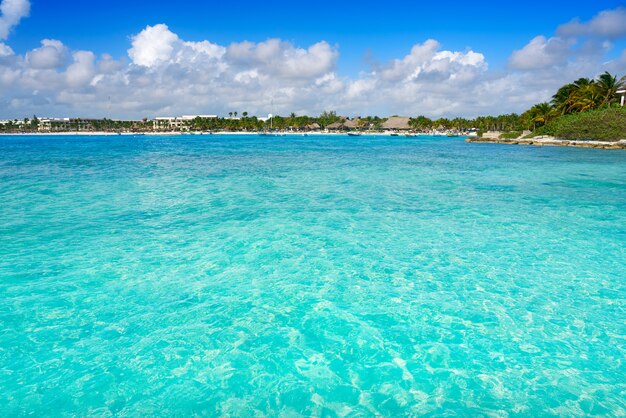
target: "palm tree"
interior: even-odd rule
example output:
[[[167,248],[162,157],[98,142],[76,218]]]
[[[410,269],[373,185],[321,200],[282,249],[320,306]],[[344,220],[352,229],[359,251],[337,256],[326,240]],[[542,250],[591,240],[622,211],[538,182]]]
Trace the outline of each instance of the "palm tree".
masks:
[[[551,116],[553,109],[548,102],[545,102],[534,105],[529,111],[528,110],[530,118],[533,123],[533,130],[535,130],[538,124],[543,125],[548,122]]]
[[[573,92],[575,92],[578,88],[574,83],[570,83],[561,87],[557,91],[552,97],[551,103],[556,110],[561,114],[565,114],[568,108],[568,103]]]
[[[288,118],[288,126],[292,128],[294,127],[298,127],[296,125],[296,114],[293,112],[291,112]]]
[[[601,90],[595,83],[591,83],[580,88],[573,92],[568,103],[570,112],[582,112],[594,109],[602,104],[602,96]]]
[[[594,84],[594,80],[584,77],[582,77],[578,79],[573,83],[577,88],[581,88],[589,85]]]
[[[623,77],[619,81],[616,76],[611,75],[609,72],[605,72],[605,73],[599,76],[596,83],[599,91],[599,96],[601,100],[601,105],[606,105],[616,101],[617,99],[617,91],[623,87],[625,77]]]
[[[556,111],[562,115],[574,112],[575,111],[580,111],[581,106],[580,101],[580,96],[591,96],[590,91],[595,88],[595,81],[588,78],[582,77],[572,83],[562,86],[554,95],[551,102]],[[587,106],[591,105],[587,102]]]

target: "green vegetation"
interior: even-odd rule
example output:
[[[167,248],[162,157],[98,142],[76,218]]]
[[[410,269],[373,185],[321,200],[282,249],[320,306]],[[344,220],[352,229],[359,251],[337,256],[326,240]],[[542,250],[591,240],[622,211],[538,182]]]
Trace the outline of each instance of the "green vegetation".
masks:
[[[152,122],[145,118],[139,121],[118,121],[104,118],[106,119],[102,119],[86,120],[92,126],[94,131],[115,131],[120,132],[127,131],[144,132],[152,129]]]
[[[626,139],[626,108],[617,107],[594,110],[562,116],[550,121],[545,125],[533,132],[533,136],[543,135],[547,135],[565,139],[585,139],[603,141],[617,141],[622,139]]]
[[[533,132],[531,136],[548,135],[565,139],[585,139],[605,141],[615,141],[626,138],[626,110],[618,105],[620,97],[616,92],[626,87],[626,75],[620,79],[606,72],[595,79],[581,78],[558,89],[552,98],[551,103],[541,103],[534,106],[526,112],[522,116],[533,123]]]
[[[522,134],[522,131],[510,131],[508,132],[503,132],[499,137],[499,138],[504,139],[515,139],[519,138]]]
[[[459,118],[450,119],[446,118],[432,119],[422,115],[410,118],[408,124],[414,131],[429,132],[435,129],[451,130],[459,132],[469,132],[502,131],[501,138],[517,138],[526,130],[534,131],[532,135],[550,135],[567,139],[617,140],[626,138],[624,131],[624,111],[619,108],[619,90],[626,88],[626,76],[620,79],[606,72],[595,79],[581,78],[558,89],[551,101],[537,104],[521,114],[508,114],[496,116],[481,116],[473,119]],[[150,132],[156,128],[160,130],[209,131],[236,131],[257,132],[271,129],[283,131],[302,131],[312,129],[324,129],[345,119],[331,111],[325,111],[317,117],[301,116],[292,113],[288,116],[274,116],[270,122],[260,120],[246,112],[230,111],[228,118],[198,118],[171,126],[167,124],[159,125],[145,118],[139,121],[116,121],[108,119],[73,119],[66,123],[58,123],[51,128],[36,117],[2,122],[0,126],[0,132],[35,132],[39,130],[68,131]],[[387,119],[375,116],[357,118],[351,129],[378,131],[382,129],[382,125]]]
[[[618,128],[611,124],[619,122],[621,113],[611,111],[619,105],[619,99],[618,90],[626,88],[626,75],[620,79],[606,72],[595,79],[581,78],[558,89],[550,103],[541,103],[534,106],[521,116],[532,122],[534,135],[548,134],[568,139],[582,138],[613,140],[621,138],[612,135],[623,135]]]
[[[445,118],[441,118],[433,120],[422,115],[412,118],[409,122],[409,126],[418,131],[429,131],[433,129],[452,129],[462,131],[473,129],[481,131],[510,131],[517,130],[521,131],[527,128],[527,123],[517,114],[513,113],[496,116],[481,116],[474,119],[458,118],[451,119]]]

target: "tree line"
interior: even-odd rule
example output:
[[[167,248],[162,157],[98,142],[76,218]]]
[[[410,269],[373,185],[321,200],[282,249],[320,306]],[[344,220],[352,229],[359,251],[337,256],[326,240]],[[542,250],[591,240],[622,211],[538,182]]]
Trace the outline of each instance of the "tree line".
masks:
[[[521,114],[513,113],[496,116],[481,116],[474,118],[442,118],[432,119],[422,115],[410,118],[408,126],[417,131],[427,132],[436,129],[467,131],[473,129],[483,131],[512,131],[535,130],[549,122],[566,115],[619,106],[620,95],[616,92],[626,88],[626,76],[620,78],[607,72],[594,79],[580,78],[559,88],[550,101],[537,104]],[[324,129],[337,122],[346,121],[334,111],[325,111],[317,117],[292,114],[285,116],[274,116],[269,120],[262,120],[245,112],[241,112],[241,117],[237,117],[239,111],[231,111],[228,118],[196,118],[186,123],[184,129],[194,131],[261,131],[270,129],[287,130]],[[153,123],[146,118],[135,121],[117,121],[106,119],[88,119],[87,127],[95,131],[130,131],[147,132],[153,130]],[[21,121],[15,120],[0,124],[0,131],[11,132],[33,132],[38,130],[41,121],[34,115],[32,119],[26,118]],[[383,123],[388,119],[375,116],[355,118],[358,130],[381,130]]]

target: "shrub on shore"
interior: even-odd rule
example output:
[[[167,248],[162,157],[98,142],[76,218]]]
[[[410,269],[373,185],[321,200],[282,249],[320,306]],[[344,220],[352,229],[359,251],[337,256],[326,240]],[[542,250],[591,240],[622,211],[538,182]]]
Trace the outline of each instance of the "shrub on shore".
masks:
[[[519,138],[522,134],[522,131],[511,131],[507,132],[503,132],[499,137],[501,139],[515,139]]]
[[[617,107],[603,109],[571,114],[562,116],[550,121],[533,132],[532,136],[548,135],[564,139],[592,140],[605,141],[618,141],[622,139],[626,139],[626,108]]]

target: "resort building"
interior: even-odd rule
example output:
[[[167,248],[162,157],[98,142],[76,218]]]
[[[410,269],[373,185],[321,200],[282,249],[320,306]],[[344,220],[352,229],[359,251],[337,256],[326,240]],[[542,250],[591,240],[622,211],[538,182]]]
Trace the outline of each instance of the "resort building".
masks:
[[[387,119],[382,125],[382,128],[386,130],[397,131],[407,131],[411,129],[409,125],[410,118],[406,117],[392,116]]]
[[[306,126],[305,129],[309,131],[319,131],[320,129],[320,125],[317,123],[313,123]]]
[[[189,121],[193,120],[197,118],[204,119],[215,119],[219,116],[215,115],[184,115],[180,117],[183,121]]]
[[[178,129],[183,126],[184,122],[183,122],[182,118],[174,117],[156,117],[153,121],[153,126],[154,130],[169,130]]]
[[[215,119],[219,116],[215,115],[182,115],[184,116],[168,117],[156,117],[153,121],[153,126],[154,130],[182,130],[187,129],[190,122],[197,118],[204,119]]]
[[[12,120],[0,120],[0,125],[7,125],[11,124],[13,125],[20,126],[24,124],[24,120],[21,120],[16,119]]]
[[[355,118],[350,120],[350,119],[345,121],[343,125],[344,129],[353,130],[355,130],[359,128],[360,126],[359,121],[360,123],[360,119],[359,118]]]
[[[345,129],[344,125],[348,119],[347,117],[343,116],[341,116],[339,121],[332,123],[327,126],[326,127],[327,130],[332,131],[336,131]]]
[[[43,118],[39,120],[38,131],[43,132],[79,131],[77,132],[89,131],[93,131],[94,127],[93,122],[99,119],[73,118]]]
[[[326,128],[326,129],[330,131],[335,131],[343,129],[343,125],[344,125],[343,121],[340,121],[329,124]]]
[[[616,93],[621,96],[620,101],[620,105],[623,107],[625,105],[626,91],[626,90],[618,90]]]

